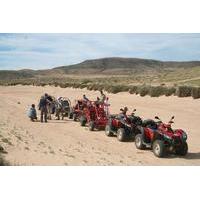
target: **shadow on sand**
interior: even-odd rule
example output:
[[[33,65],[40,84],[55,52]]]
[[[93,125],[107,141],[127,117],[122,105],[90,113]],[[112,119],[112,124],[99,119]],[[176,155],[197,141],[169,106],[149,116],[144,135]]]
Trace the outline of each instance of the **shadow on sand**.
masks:
[[[184,159],[191,160],[200,159],[200,152],[195,153],[189,152],[184,158],[183,156]]]
[[[198,160],[199,159],[200,161],[200,152],[195,153],[191,152],[187,152],[189,153],[185,156],[181,156],[174,154],[170,154],[170,153],[165,156],[164,158],[167,159],[172,159],[179,158],[187,160]]]

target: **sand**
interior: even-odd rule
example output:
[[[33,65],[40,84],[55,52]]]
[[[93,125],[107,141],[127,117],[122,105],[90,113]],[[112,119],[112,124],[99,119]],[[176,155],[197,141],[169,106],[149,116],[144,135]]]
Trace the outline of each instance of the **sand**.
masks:
[[[170,155],[165,158],[156,158],[153,154],[151,150],[136,150],[134,142],[120,142],[114,137],[107,137],[103,131],[98,131],[90,132],[87,127],[81,127],[79,123],[68,119],[62,121],[52,120],[47,123],[31,122],[26,115],[28,107],[34,102],[37,106],[40,96],[46,92],[52,95],[59,96],[67,96],[73,101],[85,94],[91,99],[95,99],[99,94],[98,92],[90,91],[83,89],[77,89],[53,87],[15,86],[6,87],[0,86],[0,145],[7,151],[2,156],[13,165],[200,165],[200,134],[199,130],[200,118],[200,100],[193,100],[192,98],[164,97],[155,98],[147,97],[142,97],[126,93],[112,94],[108,94],[109,100],[111,104],[110,113],[118,113],[120,108],[124,106],[128,107],[130,111],[136,108],[137,110],[136,114],[144,118],[152,118],[156,115],[160,116],[166,122],[173,114],[175,118],[174,128],[183,128],[188,134],[188,138],[189,152],[187,156],[183,157],[178,157],[174,155]]]

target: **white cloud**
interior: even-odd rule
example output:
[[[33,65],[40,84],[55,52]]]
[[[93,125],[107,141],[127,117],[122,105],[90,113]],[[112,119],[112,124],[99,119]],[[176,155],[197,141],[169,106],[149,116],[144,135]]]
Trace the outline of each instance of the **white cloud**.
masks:
[[[115,57],[119,56],[124,57],[136,57],[165,60],[199,60],[200,56],[200,34],[0,34],[0,69],[34,68],[34,69],[55,67],[56,66],[72,64],[82,61],[86,59],[91,59],[105,57]]]

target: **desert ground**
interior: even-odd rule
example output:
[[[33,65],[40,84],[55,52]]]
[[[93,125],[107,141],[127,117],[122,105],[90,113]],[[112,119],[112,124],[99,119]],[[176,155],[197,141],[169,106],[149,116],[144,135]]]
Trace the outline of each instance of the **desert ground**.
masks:
[[[173,114],[175,118],[174,128],[183,128],[188,134],[188,139],[189,151],[187,156],[183,157],[178,157],[174,155],[170,155],[165,158],[156,158],[150,150],[136,150],[134,142],[120,142],[114,137],[109,137],[105,136],[104,131],[98,131],[90,132],[87,127],[81,127],[79,123],[68,119],[58,121],[54,119],[47,122],[49,123],[31,122],[27,116],[27,110],[32,103],[38,104],[39,97],[46,92],[51,95],[58,96],[65,96],[71,98],[72,104],[76,98],[81,98],[84,93],[91,99],[95,100],[99,93],[98,91],[88,91],[84,89],[77,89],[53,87],[47,86],[43,87],[29,86],[0,86],[0,145],[4,148],[4,152],[0,153],[11,165],[200,165],[200,134],[199,130],[200,114],[200,100],[195,100],[190,97],[186,98],[170,97],[164,97],[153,98],[148,96],[142,97],[135,95],[130,95],[129,93],[107,94],[111,105],[110,110],[111,113],[118,113],[120,108],[127,106],[130,111],[135,108],[137,109],[136,114],[144,118],[152,118],[156,115],[160,116],[166,122]]]

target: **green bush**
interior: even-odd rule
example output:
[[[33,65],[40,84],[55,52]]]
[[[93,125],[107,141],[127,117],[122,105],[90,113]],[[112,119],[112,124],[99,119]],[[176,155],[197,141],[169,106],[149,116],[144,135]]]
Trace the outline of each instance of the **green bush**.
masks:
[[[162,86],[153,86],[150,88],[149,95],[152,97],[157,97],[161,96],[165,94],[166,88]]]
[[[82,84],[87,84],[93,82],[91,80],[87,79],[86,79],[82,81]]]
[[[107,92],[115,94],[121,92],[125,92],[129,90],[129,87],[124,85],[111,85],[110,87],[106,87],[107,91]]]
[[[188,86],[179,86],[176,91],[176,95],[179,97],[187,97],[191,96],[192,91],[192,87]]]
[[[131,94],[135,94],[137,90],[138,87],[136,86],[133,86],[129,87],[129,93]]]
[[[200,98],[200,87],[193,87],[192,90],[192,94],[191,94],[193,98],[193,99],[197,99]]]
[[[87,87],[87,84],[82,84],[84,83],[80,84],[79,88],[81,88],[82,89]]]
[[[170,96],[175,95],[176,91],[176,88],[174,87],[169,87],[165,89],[165,96]]]
[[[137,88],[136,95],[137,93],[141,95],[139,96],[143,96],[141,97],[148,95],[150,90],[150,86],[141,86]]]

